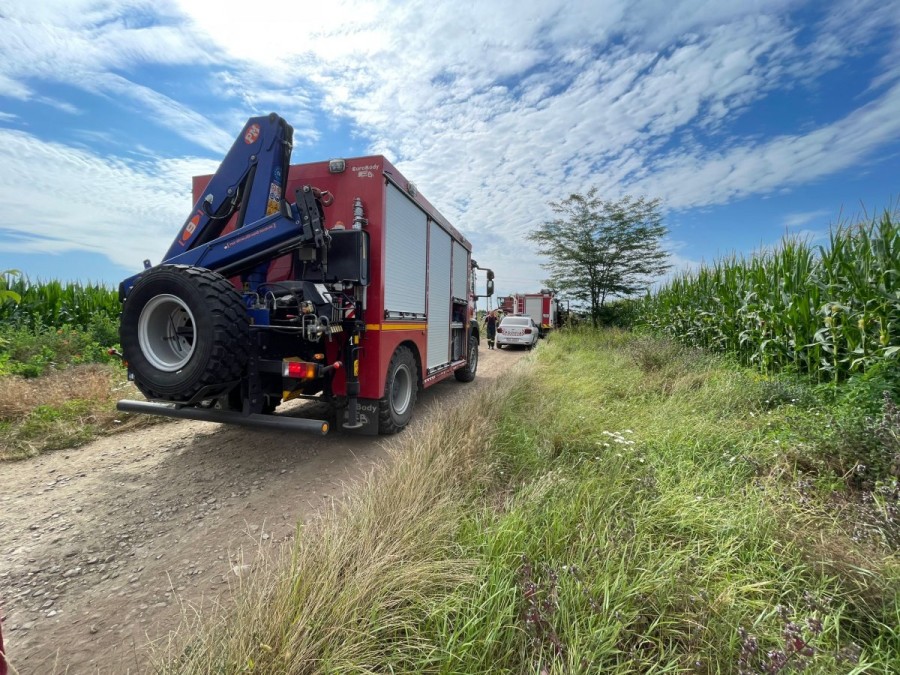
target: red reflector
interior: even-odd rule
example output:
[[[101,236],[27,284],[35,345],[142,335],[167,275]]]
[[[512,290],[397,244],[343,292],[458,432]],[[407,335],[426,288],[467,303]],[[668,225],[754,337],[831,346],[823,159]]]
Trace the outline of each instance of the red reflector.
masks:
[[[294,379],[315,379],[317,372],[317,366],[313,363],[297,362],[292,361],[284,363],[283,376]]]

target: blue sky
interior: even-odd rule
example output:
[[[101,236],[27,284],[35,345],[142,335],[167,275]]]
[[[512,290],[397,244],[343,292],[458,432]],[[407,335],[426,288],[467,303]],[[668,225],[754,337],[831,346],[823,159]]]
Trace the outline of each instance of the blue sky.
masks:
[[[295,127],[294,163],[373,153],[385,153],[473,243],[476,260],[496,270],[498,294],[538,290],[546,274],[525,235],[551,216],[547,202],[597,186],[602,196],[642,195],[662,198],[672,260],[677,269],[774,244],[787,232],[820,238],[839,217],[883,209],[900,195],[900,1],[870,0],[724,2],[720,0],[560,0],[281,2],[243,4],[182,0],[5,0],[0,11],[0,247],[0,269],[19,268],[32,278],[116,282],[140,269],[143,258],[158,263],[190,209],[190,176],[213,171],[248,117],[277,111]]]

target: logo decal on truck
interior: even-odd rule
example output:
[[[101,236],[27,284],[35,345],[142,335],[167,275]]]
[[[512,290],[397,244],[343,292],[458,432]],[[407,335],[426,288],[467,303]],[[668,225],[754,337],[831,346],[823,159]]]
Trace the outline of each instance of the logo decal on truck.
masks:
[[[178,242],[183,246],[190,238],[195,231],[199,223],[200,218],[200,214],[195,214],[189,221],[186,225],[182,234],[181,240]]]
[[[256,141],[259,136],[260,132],[260,128],[258,124],[255,123],[249,126],[244,136],[244,142],[248,145]]]
[[[249,233],[235,239],[226,243],[222,247],[223,250],[227,250],[252,238],[271,230],[275,229],[277,223],[271,223],[258,230],[249,232]]]
[[[269,216],[279,211],[282,192],[281,186],[276,182],[271,182],[267,202],[266,215]]]
[[[375,163],[376,164],[371,164],[351,167],[351,171],[356,173],[358,178],[372,178],[379,169],[379,164]]]

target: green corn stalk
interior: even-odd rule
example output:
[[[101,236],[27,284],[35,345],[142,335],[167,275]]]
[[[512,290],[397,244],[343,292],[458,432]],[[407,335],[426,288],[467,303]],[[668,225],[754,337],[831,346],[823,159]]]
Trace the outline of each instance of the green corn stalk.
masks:
[[[735,354],[742,364],[753,364],[765,373],[788,367],[822,381],[840,381],[855,372],[862,372],[884,359],[900,359],[900,227],[897,213],[886,211],[878,218],[848,226],[842,223],[832,228],[826,245],[814,247],[808,241],[786,237],[777,249],[748,258],[733,256],[676,277],[638,303],[633,312],[637,322],[689,345]]]
[[[10,281],[8,290],[16,294],[20,300],[16,304],[6,303],[0,305],[0,321],[29,329],[70,327],[87,329],[96,317],[115,318],[120,310],[117,293],[101,284],[76,282],[64,284],[58,281],[40,282],[34,283],[21,276]]]

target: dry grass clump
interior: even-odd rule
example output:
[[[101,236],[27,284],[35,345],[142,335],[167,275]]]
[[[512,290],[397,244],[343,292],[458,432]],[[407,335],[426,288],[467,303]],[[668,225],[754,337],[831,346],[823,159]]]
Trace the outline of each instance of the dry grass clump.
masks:
[[[54,371],[44,377],[36,378],[26,378],[15,376],[0,378],[0,420],[13,421],[24,417],[40,406],[58,407],[74,399],[97,401],[113,400],[113,394],[130,386],[126,380],[125,371],[101,364],[81,364],[66,369]]]
[[[116,400],[139,396],[133,385],[127,381],[124,369],[106,364],[83,364],[56,371],[38,378],[25,378],[14,376],[0,378],[0,460],[20,459],[38,454],[43,451],[79,445],[101,434],[155,422],[146,416],[129,416],[115,410]]]

